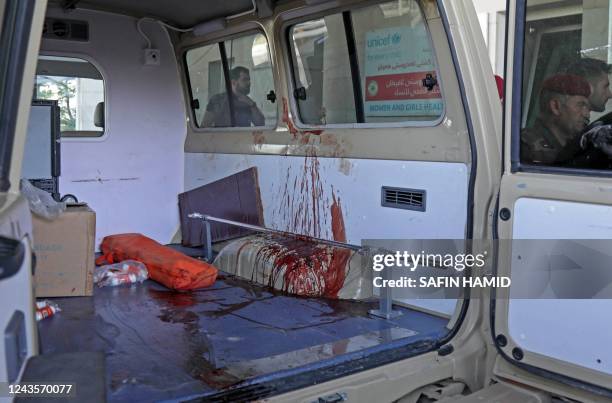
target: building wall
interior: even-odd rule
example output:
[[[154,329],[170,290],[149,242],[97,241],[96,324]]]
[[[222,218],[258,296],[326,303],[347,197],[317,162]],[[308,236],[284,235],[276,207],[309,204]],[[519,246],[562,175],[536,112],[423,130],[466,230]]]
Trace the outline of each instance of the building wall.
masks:
[[[488,49],[489,57],[491,63],[495,74],[503,76],[505,44],[505,14],[506,0],[472,0],[476,10],[483,35]]]

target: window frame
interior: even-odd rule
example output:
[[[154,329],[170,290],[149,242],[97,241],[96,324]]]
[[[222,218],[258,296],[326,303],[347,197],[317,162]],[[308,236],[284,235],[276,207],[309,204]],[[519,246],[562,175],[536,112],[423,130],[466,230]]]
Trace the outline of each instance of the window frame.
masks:
[[[525,44],[525,31],[527,23],[527,0],[518,0],[517,9],[517,21],[514,28],[514,54],[512,70],[513,80],[511,84],[512,92],[510,142],[511,147],[510,154],[510,173],[514,174],[522,172],[527,173],[548,174],[583,177],[604,178],[612,178],[612,169],[607,171],[599,169],[564,167],[528,164],[520,162],[520,155],[521,143],[520,145],[523,118],[524,96],[522,89],[523,87],[523,80],[531,78],[523,75]]]
[[[193,131],[201,133],[222,132],[233,132],[237,131],[250,133],[254,130],[275,130],[279,122],[278,103],[280,100],[276,86],[272,89],[276,95],[276,99],[274,103],[276,112],[275,117],[275,122],[273,125],[255,126],[238,126],[216,127],[202,127],[197,124],[193,103],[194,99],[190,77],[190,71],[187,62],[187,53],[191,50],[213,45],[217,45],[221,57],[227,56],[221,50],[220,43],[247,36],[251,34],[260,34],[264,36],[269,58],[273,84],[277,84],[274,79],[275,69],[275,64],[270,49],[270,41],[264,29],[253,27],[248,28],[225,36],[215,37],[209,40],[203,41],[183,49],[181,57],[185,77],[186,87],[188,98],[189,123]],[[228,74],[224,66],[223,71],[226,86],[230,86]],[[221,60],[223,67],[228,61]]]
[[[60,131],[61,142],[104,141],[108,136],[109,131],[108,104],[108,91],[107,74],[97,61],[89,55],[75,52],[68,52],[48,51],[41,49],[37,57],[45,56],[56,57],[75,58],[83,60],[91,64],[98,72],[102,76],[104,112],[104,127],[102,132],[90,130]],[[36,77],[40,74],[36,73],[35,82],[36,84]]]
[[[291,28],[297,24],[323,18],[330,15],[337,14],[344,18],[343,13],[348,12],[351,20],[352,38],[354,42],[354,26],[351,13],[353,11],[390,2],[390,0],[374,1],[331,8],[294,18],[289,18],[282,23],[280,30],[282,34],[281,45],[287,53],[284,59],[287,83],[289,108],[294,112],[293,122],[299,130],[318,129],[364,129],[387,128],[414,128],[439,126],[445,119],[447,111],[444,85],[444,81],[441,77],[437,54],[424,10],[422,4],[422,0],[414,0],[419,8],[426,31],[431,45],[437,79],[443,102],[443,111],[436,119],[423,121],[415,120],[408,120],[392,122],[335,123],[320,125],[314,125],[303,122],[299,113],[299,105],[293,94],[297,87],[294,75],[294,65],[295,45],[291,39]],[[356,75],[351,65],[350,54],[348,63],[351,68],[351,82],[358,80],[361,86],[361,77]],[[355,112],[357,118],[357,105],[355,105]],[[348,27],[344,23],[345,32]],[[354,49],[357,43],[353,42]]]

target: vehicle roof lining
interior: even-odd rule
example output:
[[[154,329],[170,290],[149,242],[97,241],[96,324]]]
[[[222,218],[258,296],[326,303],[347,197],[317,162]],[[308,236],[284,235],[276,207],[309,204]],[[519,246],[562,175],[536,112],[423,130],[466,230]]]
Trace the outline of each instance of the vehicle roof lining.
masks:
[[[114,0],[49,0],[49,6],[63,8],[68,11],[75,9],[82,9],[104,11],[132,16],[137,18],[146,17],[153,17],[182,28],[190,28],[199,23],[220,18],[224,18],[253,10],[253,0],[214,1],[210,0],[182,0],[178,1],[158,0],[136,1]],[[270,3],[275,4],[277,0],[266,0]],[[257,0],[257,4],[262,1]]]

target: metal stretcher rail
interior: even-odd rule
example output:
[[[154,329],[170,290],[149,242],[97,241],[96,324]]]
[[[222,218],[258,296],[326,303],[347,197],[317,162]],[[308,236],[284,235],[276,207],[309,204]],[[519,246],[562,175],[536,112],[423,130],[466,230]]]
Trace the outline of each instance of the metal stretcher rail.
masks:
[[[357,251],[365,249],[364,247],[337,241],[307,236],[290,232],[277,230],[260,226],[240,222],[198,213],[192,213],[187,216],[190,218],[202,219],[205,226],[205,234],[206,238],[205,245],[205,251],[207,259],[208,260],[212,259],[212,243],[210,222],[215,222],[239,227],[259,232],[271,233],[283,236],[293,237],[341,248],[345,248]]]

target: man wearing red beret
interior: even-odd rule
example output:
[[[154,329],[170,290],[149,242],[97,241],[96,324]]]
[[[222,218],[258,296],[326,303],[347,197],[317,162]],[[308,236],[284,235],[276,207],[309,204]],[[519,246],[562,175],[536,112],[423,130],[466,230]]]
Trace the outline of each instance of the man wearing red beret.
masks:
[[[590,110],[589,105],[590,87],[588,82],[579,76],[568,74],[558,74],[548,78],[543,82],[539,99],[539,114],[533,127],[524,129],[521,135],[521,161],[525,163],[564,166],[575,166],[577,156],[583,152],[580,143],[581,134],[588,125]]]

